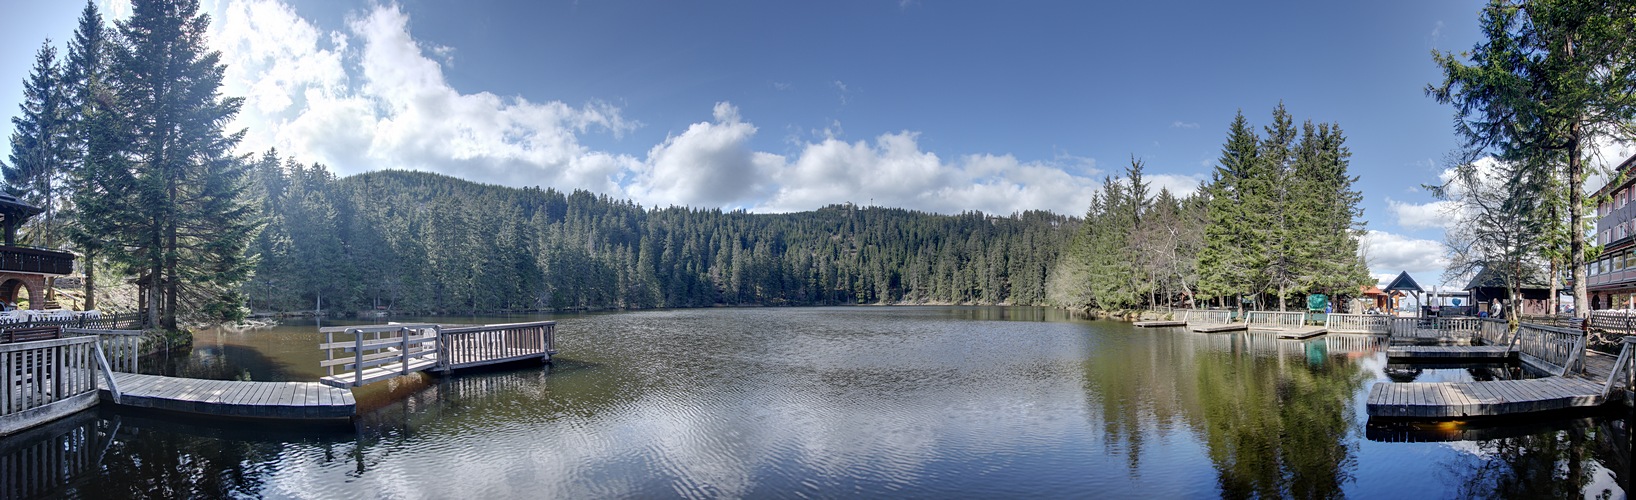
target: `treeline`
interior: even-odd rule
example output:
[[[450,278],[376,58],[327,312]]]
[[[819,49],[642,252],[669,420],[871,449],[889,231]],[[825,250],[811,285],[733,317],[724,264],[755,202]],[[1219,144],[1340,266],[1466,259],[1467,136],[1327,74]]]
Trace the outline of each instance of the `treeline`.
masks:
[[[1284,309],[1306,307],[1299,299],[1310,293],[1322,293],[1336,299],[1354,296],[1371,280],[1359,251],[1361,194],[1352,187],[1357,178],[1348,173],[1350,153],[1339,125],[1303,122],[1298,129],[1281,103],[1260,135],[1239,112],[1233,121],[1212,179],[1187,196],[1179,197],[1163,188],[1155,194],[1143,176],[1143,164],[1134,158],[1123,179],[1108,178],[1087,211],[1085,222],[1051,279],[1051,300],[1069,307],[1113,311],[1187,304]]]
[[[513,312],[574,309],[688,307],[723,305],[812,305],[902,303],[1045,304],[1046,280],[1077,220],[1040,211],[999,218],[975,212],[949,216],[895,209],[838,205],[810,212],[771,214],[680,208],[651,209],[587,192],[483,185],[436,174],[382,170],[338,179],[322,165],[304,165],[270,152],[254,164],[252,190],[267,224],[250,249],[260,256],[254,279],[244,284],[252,309],[354,311],[376,309],[420,313]]]
[[[179,317],[234,319],[239,316],[243,300],[236,292],[252,268],[245,248],[258,227],[244,195],[246,162],[232,153],[241,135],[222,129],[238,112],[241,100],[218,94],[225,67],[207,45],[208,17],[197,11],[197,2],[173,0],[135,0],[129,18],[106,26],[95,5],[88,2],[63,59],[48,39],[38,52],[14,126],[8,165],[0,165],[9,191],[44,211],[29,221],[23,236],[28,243],[55,248],[68,244],[80,253],[79,266],[90,279],[104,263],[121,275],[134,277],[141,288],[142,307],[161,327],[176,330]],[[94,280],[85,279],[87,307],[95,307]]]

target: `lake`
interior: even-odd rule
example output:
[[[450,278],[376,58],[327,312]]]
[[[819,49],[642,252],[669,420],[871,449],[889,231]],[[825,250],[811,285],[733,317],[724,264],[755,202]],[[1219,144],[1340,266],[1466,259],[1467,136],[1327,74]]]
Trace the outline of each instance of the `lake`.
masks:
[[[694,309],[513,318],[438,318],[440,322],[471,323],[556,319],[560,354],[549,367],[536,364],[446,378],[409,377],[359,390],[361,416],[351,425],[321,427],[221,421],[98,409],[0,443],[0,497],[260,496],[278,498],[573,498],[860,497],[923,498],[1035,496],[1184,498],[1266,496],[1402,498],[1491,497],[1624,497],[1632,469],[1628,411],[1619,410],[1518,421],[1372,426],[1363,405],[1371,384],[1413,380],[1479,380],[1521,376],[1505,365],[1462,369],[1388,366],[1378,344],[1368,337],[1335,335],[1304,341],[1277,340],[1266,334],[1200,334],[1176,328],[1136,329],[1126,323],[1077,319],[1045,307],[896,307]],[[316,325],[309,323],[258,330],[200,332],[191,354],[148,363],[150,368],[193,377],[259,380],[316,380],[319,376]]]

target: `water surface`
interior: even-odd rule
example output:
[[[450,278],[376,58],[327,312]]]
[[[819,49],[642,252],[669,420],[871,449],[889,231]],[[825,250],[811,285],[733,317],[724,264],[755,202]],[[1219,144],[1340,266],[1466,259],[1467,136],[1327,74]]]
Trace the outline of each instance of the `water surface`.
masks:
[[[1139,330],[1124,323],[1078,320],[1051,309],[991,307],[850,307],[672,310],[556,317],[561,354],[555,362],[439,379],[428,377],[375,385],[359,395],[369,409],[350,427],[271,426],[108,411],[90,412],[29,434],[0,441],[0,474],[30,460],[50,460],[56,472],[5,483],[4,496],[254,496],[316,498],[859,497],[1233,497],[1256,496],[1430,498],[1474,496],[1623,497],[1631,469],[1628,424],[1622,411],[1514,421],[1424,425],[1370,425],[1362,406],[1371,384],[1413,380],[1479,380],[1512,376],[1505,366],[1471,369],[1390,367],[1370,337],[1333,335],[1306,341],[1279,340],[1264,334],[1195,334],[1175,328]],[[258,380],[314,380],[319,376],[316,326],[307,324],[243,332],[201,332],[192,353],[149,364],[149,369],[198,377]],[[490,323],[534,318],[443,318],[443,322]]]

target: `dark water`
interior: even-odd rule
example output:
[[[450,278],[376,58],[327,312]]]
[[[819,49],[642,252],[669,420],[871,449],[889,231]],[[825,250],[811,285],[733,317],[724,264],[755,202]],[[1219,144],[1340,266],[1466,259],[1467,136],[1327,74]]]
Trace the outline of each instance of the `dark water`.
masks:
[[[1260,334],[1194,334],[1175,329],[1139,330],[1122,323],[1071,319],[1054,310],[1030,308],[896,307],[678,310],[557,317],[561,354],[555,364],[439,379],[404,380],[359,394],[372,408],[353,425],[322,428],[213,421],[109,411],[90,412],[0,443],[0,497],[254,496],[316,498],[1017,497],[1140,497],[1179,498],[1268,496],[1398,498],[1499,497],[1624,497],[1631,471],[1628,415],[1620,411],[1529,420],[1425,425],[1371,425],[1362,404],[1371,385],[1393,380],[1459,380],[1517,376],[1505,366],[1465,369],[1388,366],[1370,338],[1333,335],[1308,341],[1282,341]],[[190,376],[260,380],[314,380],[319,376],[315,329],[311,324],[256,331],[200,333],[193,354],[149,367]],[[460,318],[453,322],[499,322],[497,318]]]

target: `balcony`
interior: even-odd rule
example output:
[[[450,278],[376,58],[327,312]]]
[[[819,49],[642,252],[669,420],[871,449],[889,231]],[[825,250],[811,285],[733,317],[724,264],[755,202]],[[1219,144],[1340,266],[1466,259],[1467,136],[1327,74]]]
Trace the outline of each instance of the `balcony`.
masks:
[[[54,275],[67,275],[72,273],[75,255],[71,253],[31,247],[0,245],[0,272],[15,272]]]

